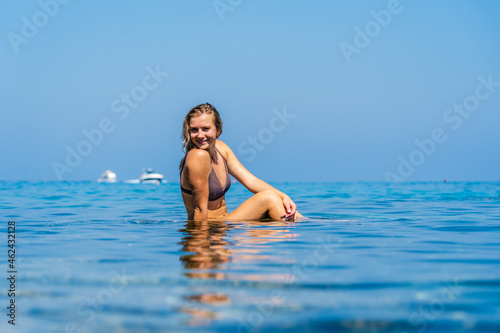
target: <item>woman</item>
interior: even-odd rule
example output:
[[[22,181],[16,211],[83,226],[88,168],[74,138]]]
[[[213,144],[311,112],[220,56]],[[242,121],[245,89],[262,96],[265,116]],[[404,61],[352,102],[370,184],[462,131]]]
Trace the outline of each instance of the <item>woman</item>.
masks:
[[[223,142],[218,139],[222,132],[222,121],[218,112],[212,105],[206,103],[194,107],[186,116],[183,123],[183,149],[186,153],[180,164],[180,180],[183,200],[187,211],[188,220],[256,220],[266,218],[274,220],[295,220],[303,216],[296,211],[296,206],[289,196],[254,176],[240,163],[231,149]],[[225,195],[231,184],[229,173],[254,194],[234,211],[228,214],[225,199]]]

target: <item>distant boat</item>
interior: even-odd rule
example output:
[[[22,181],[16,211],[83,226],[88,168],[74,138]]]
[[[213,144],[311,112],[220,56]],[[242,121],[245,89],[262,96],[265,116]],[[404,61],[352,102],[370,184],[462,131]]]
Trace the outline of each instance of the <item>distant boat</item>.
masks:
[[[164,181],[164,176],[160,174],[155,172],[150,168],[149,168],[145,170],[144,170],[139,179],[140,183],[148,183],[159,184],[166,181]]]
[[[97,181],[100,183],[115,183],[117,182],[117,178],[115,173],[114,172],[110,170],[106,170]]]

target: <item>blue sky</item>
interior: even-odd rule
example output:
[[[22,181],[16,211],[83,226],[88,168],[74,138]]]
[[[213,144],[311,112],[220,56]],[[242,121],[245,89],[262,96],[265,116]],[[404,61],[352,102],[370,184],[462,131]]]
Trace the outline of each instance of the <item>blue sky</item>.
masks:
[[[315,1],[211,0],[171,1],[80,1],[58,0],[27,1],[4,0],[0,5],[0,107],[2,114],[0,129],[1,155],[0,180],[96,180],[105,169],[115,170],[120,180],[137,178],[143,168],[152,167],[171,181],[178,181],[177,167],[182,155],[180,134],[182,119],[190,108],[200,103],[210,102],[220,111],[225,125],[221,139],[227,143],[250,171],[266,181],[342,181],[499,180],[500,104],[500,3],[489,1]]]

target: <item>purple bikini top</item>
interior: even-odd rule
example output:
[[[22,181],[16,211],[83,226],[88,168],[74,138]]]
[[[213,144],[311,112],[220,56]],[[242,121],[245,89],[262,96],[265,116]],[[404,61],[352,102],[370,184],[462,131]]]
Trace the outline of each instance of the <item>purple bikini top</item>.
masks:
[[[213,167],[211,168],[211,172],[209,176],[209,196],[208,201],[214,201],[220,198],[225,195],[225,193],[229,190],[231,183],[230,176],[228,171],[226,159],[222,155],[216,148],[216,152],[221,156],[225,164],[226,180],[224,188],[222,187]],[[187,194],[192,195],[192,191],[185,188],[181,186],[181,191]],[[182,166],[181,173],[184,166],[183,164]]]

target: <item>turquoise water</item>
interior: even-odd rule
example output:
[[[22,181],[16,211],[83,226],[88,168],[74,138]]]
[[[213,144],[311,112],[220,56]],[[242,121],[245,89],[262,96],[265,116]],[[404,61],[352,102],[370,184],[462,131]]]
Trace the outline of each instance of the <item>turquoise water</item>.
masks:
[[[0,182],[1,238],[2,267],[0,278],[1,332],[274,332],[278,330],[290,332],[500,332],[500,183],[413,183],[394,185],[382,183],[281,183],[273,185],[289,194],[309,221],[294,223],[187,223],[178,184],[155,185],[137,184],[100,184],[89,182]],[[8,290],[7,243],[8,220],[16,222],[16,327],[7,323]],[[250,196],[248,191],[234,183],[226,196],[230,210]]]

